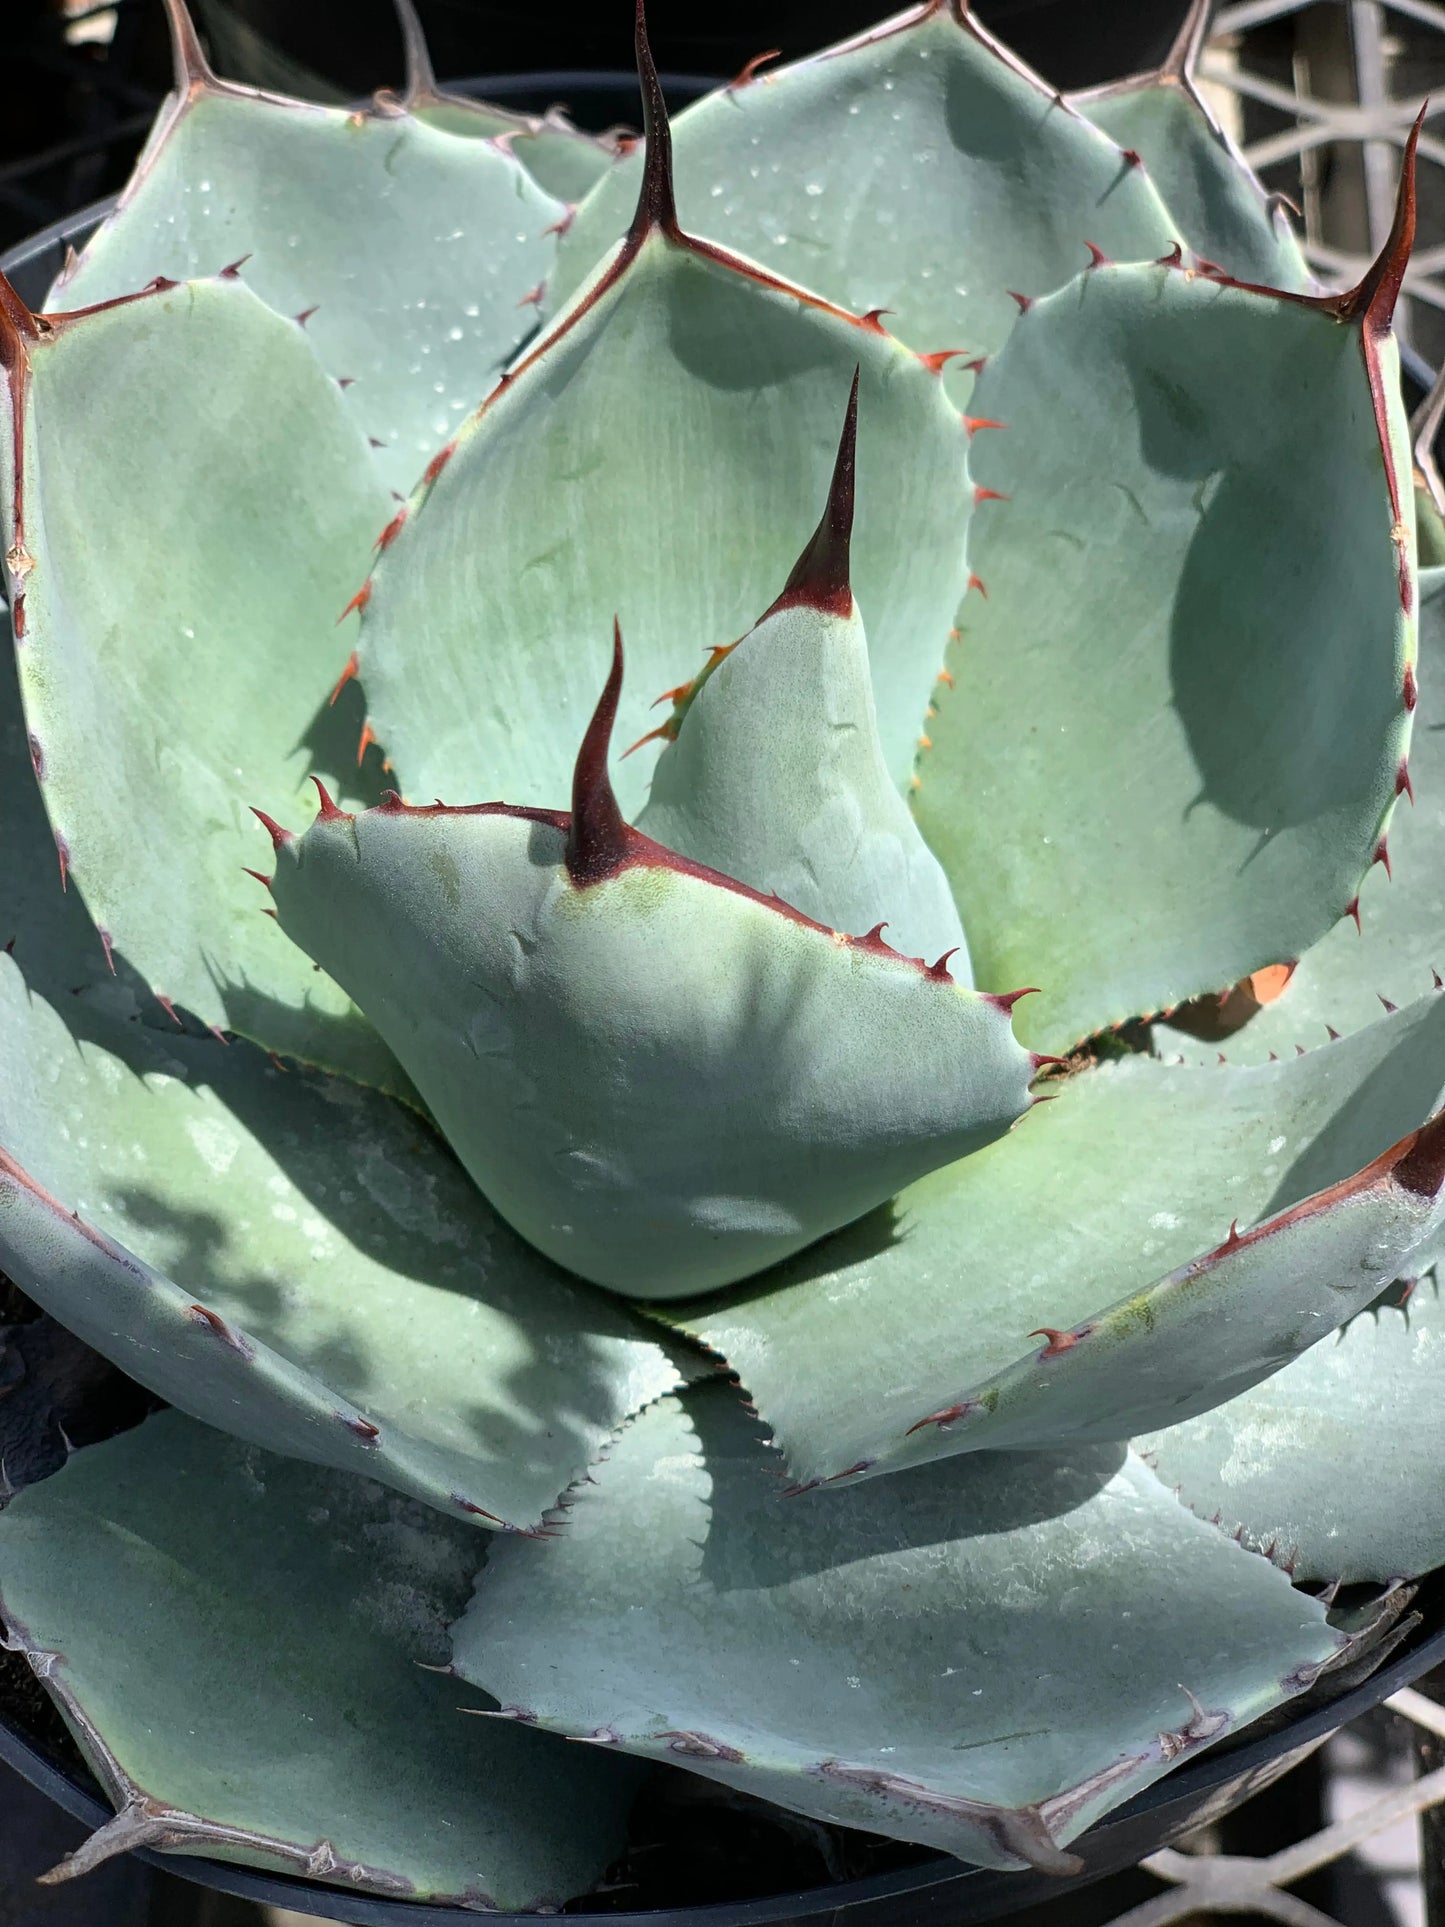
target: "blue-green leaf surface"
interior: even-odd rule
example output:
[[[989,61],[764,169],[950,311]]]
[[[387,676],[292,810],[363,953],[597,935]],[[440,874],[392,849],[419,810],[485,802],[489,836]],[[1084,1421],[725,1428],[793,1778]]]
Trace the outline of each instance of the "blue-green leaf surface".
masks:
[[[270,95],[216,80],[192,48],[180,89],[169,97],[122,200],[51,294],[52,308],[74,308],[134,292],[158,274],[181,280],[213,275],[242,256],[249,285],[282,316],[307,315],[306,333],[331,376],[345,382],[356,419],[375,442],[375,464],[387,487],[405,490],[490,385],[535,319],[527,298],[545,280],[555,254],[553,227],[566,211],[495,141],[465,138],[385,100],[355,111]]]
[[[905,788],[927,700],[968,570],[963,546],[971,503],[964,432],[935,371],[880,330],[716,251],[654,227],[612,266],[470,421],[408,507],[366,588],[358,656],[376,731],[413,801],[556,803],[597,686],[591,651],[620,616],[632,667],[619,725],[625,745],[653,727],[653,699],[693,675],[706,648],[736,641],[775,597],[818,514],[853,373],[859,370],[857,519],[852,585],[867,615],[879,733],[891,778]],[[644,800],[653,750],[620,766],[618,796],[630,816]]]
[[[1417,1141],[1407,1138],[1445,1099],[1445,996],[1433,994],[1356,1036],[1301,1058],[1255,1068],[1170,1069],[1142,1056],[1070,1077],[1004,1139],[911,1187],[881,1210],[745,1288],[667,1314],[735,1368],[800,1482],[872,1477],[912,1462],[987,1448],[1059,1449],[1071,1442],[1126,1437],[1207,1410],[1273,1373],[1363,1308],[1438,1235],[1445,1213],[1438,1154],[1445,1130],[1438,1116]]]
[[[475,1533],[365,1479],[279,1459],[172,1411],[78,1455],[50,1479],[27,1489],[0,1514],[0,1615],[59,1706],[118,1814],[56,1871],[65,1878],[139,1846],[207,1855],[400,1898],[515,1910],[558,1904],[591,1884],[620,1845],[636,1777],[612,1762],[510,1724],[461,1716],[467,1696],[435,1672],[445,1655],[444,1625],[463,1601],[478,1547]]]
[[[1136,163],[999,45],[970,12],[932,5],[916,8],[840,46],[717,91],[678,115],[673,132],[679,206],[684,224],[859,312],[888,308],[900,337],[921,350],[960,349],[977,356],[997,349],[1018,315],[1012,291],[1032,297],[1054,290],[1087,263],[1091,242],[1118,260],[1156,258],[1172,246],[1177,233],[1146,168]],[[569,299],[628,223],[643,161],[634,154],[602,177],[562,241],[550,299]]]
[[[1009,499],[983,502],[970,532],[971,563],[987,590],[968,598],[920,768],[919,823],[950,877],[980,980],[1042,985],[1020,1031],[1037,1048],[1059,1050],[1120,1020],[1151,1013],[1308,949],[1347,911],[1386,827],[1408,741],[1415,623],[1409,453],[1393,343],[1376,314],[1344,321],[1330,308],[1252,292],[1167,266],[1099,267],[1032,307],[981,376],[971,407],[1008,427],[976,439],[971,462],[979,482]]]
[[[779,1497],[775,1465],[729,1389],[718,1386],[649,1409],[624,1433],[550,1546],[496,1546],[454,1638],[454,1666],[540,1726],[689,1768],[809,1815],[927,1844],[986,1866],[1075,1871],[1067,1842],[1178,1759],[1302,1690],[1341,1645],[1320,1603],[1294,1591],[1279,1572],[1187,1512],[1152,1474],[1117,1447],[1086,1447],[1066,1459],[1028,1453],[918,1469],[883,1483],[793,1504]]]
[[[1402,1006],[1430,988],[1437,965],[1445,971],[1445,567],[1420,572],[1419,658],[1410,690],[1418,695],[1408,761],[1399,780],[1404,793],[1391,818],[1382,858],[1372,866],[1359,891],[1359,924],[1347,917],[1302,953],[1284,991],[1252,1016],[1244,1027],[1207,1046],[1176,1027],[1159,1025],[1154,1032],[1159,1053],[1212,1062],[1221,1047],[1231,1062],[1259,1063],[1273,1051],[1284,1056],[1299,1044],[1312,1048],[1333,1032],[1348,1033],[1376,1021],[1383,1002]]]
[[[171,287],[58,324],[6,322],[21,398],[19,447],[2,411],[3,515],[25,729],[54,841],[70,883],[112,948],[155,993],[203,1021],[393,1090],[409,1090],[393,1059],[336,985],[299,960],[260,912],[263,900],[243,871],[251,852],[249,802],[280,812],[293,808],[311,767],[331,772],[336,746],[316,724],[336,650],[335,617],[385,501],[360,432],[299,331],[234,279]],[[15,816],[1,865],[35,870],[34,829]]]
[[[0,1270],[99,1352],[194,1416],[277,1450],[375,1478],[481,1524],[528,1529],[636,1405],[679,1383],[680,1369],[634,1320],[556,1271],[496,1219],[442,1145],[410,1110],[350,1082],[274,1067],[255,1049],[90,1019],[79,1043],[44,1002],[29,996],[14,961],[0,956]]]
[[[877,1205],[911,1178],[989,1143],[1028,1107],[1033,1061],[1012,1038],[1006,1000],[981,995],[877,940],[833,931],[624,829],[603,870],[588,875],[581,803],[572,816],[486,805],[473,810],[409,809],[396,802],[360,815],[324,812],[304,835],[279,841],[273,889],[283,929],[323,966],[339,973],[407,1068],[456,1153],[499,1211],[540,1251],[588,1279],[636,1296],[671,1298],[750,1275]]]
[[[1136,1441],[1139,1450],[1198,1514],[1212,1516],[1303,1580],[1385,1581],[1425,1573],[1445,1560],[1445,1483],[1437,1475],[1445,1450],[1445,1309],[1437,1276],[1423,1277],[1408,1296],[1397,1291],[1271,1377],[1210,1412]]]

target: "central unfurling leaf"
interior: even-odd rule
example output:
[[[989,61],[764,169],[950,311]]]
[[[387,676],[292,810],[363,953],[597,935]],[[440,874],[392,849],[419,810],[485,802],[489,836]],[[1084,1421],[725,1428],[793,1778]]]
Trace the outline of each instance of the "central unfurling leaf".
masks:
[[[1011,1037],[1009,997],[983,996],[954,983],[945,966],[900,956],[875,936],[844,935],[664,848],[622,822],[606,772],[606,752],[621,685],[620,640],[607,687],[578,759],[571,814],[493,805],[410,809],[398,800],[354,817],[328,804],[303,839],[273,828],[278,866],[272,885],[283,929],[349,987],[406,1066],[458,1156],[498,1209],[543,1252],[596,1282],[644,1297],[682,1296],[755,1273],[886,1200],[905,1182],[995,1139],[1026,1107],[1034,1061]]]
[[[862,618],[852,593],[849,571],[858,383],[856,375],[825,514],[775,603],[739,643],[715,649],[699,677],[672,694],[674,713],[653,735],[667,739],[638,827],[672,849],[783,900],[814,918],[849,930],[887,932],[894,948],[932,958],[946,952],[955,982],[971,982],[964,931],[943,870],[924,842],[888,770],[880,739]]]

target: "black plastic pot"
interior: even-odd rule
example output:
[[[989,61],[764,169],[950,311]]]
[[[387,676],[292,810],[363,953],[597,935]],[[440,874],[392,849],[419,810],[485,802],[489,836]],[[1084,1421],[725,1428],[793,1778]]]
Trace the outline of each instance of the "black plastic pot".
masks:
[[[1125,1869],[1195,1828],[1221,1818],[1302,1760],[1331,1733],[1445,1660],[1445,1588],[1436,1589],[1414,1634],[1373,1677],[1326,1704],[1312,1705],[1289,1722],[1209,1751],[1184,1764],[1073,1843],[1086,1871],[1068,1882],[1035,1873],[998,1873],[936,1855],[893,1873],[759,1899],[694,1907],[588,1915],[617,1927],[785,1927],[786,1923],[828,1922],[830,1927],[977,1927],[1066,1896],[1093,1882]],[[145,1851],[135,1859],[222,1893],[362,1927],[441,1927],[441,1923],[477,1923],[476,1912],[358,1894],[200,1857]],[[516,74],[454,83],[459,89],[536,112],[559,100],[571,104],[579,124],[596,129],[636,118],[636,81],[629,72]],[[74,1819],[93,1829],[111,1817],[111,1809],[88,1773],[0,1718],[0,1760]],[[0,257],[0,267],[29,306],[40,307],[71,246],[80,246],[114,203],[109,200],[75,212]],[[684,105],[717,83],[694,76],[664,76],[664,87],[673,105]],[[528,1927],[535,1915],[493,1915],[497,1927]]]

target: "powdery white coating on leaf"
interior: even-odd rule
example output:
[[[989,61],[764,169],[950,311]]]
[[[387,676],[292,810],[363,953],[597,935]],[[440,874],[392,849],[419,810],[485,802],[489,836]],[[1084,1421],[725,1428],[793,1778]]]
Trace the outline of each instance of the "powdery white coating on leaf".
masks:
[[[1373,863],[1359,890],[1360,927],[1346,917],[1302,955],[1283,992],[1219,1045],[1207,1045],[1171,1026],[1155,1027],[1158,1053],[1213,1063],[1220,1047],[1236,1063],[1263,1063],[1271,1051],[1285,1056],[1299,1043],[1312,1048],[1326,1040],[1330,1029],[1347,1034],[1378,1020],[1382,998],[1401,1007],[1429,989],[1436,966],[1445,973],[1445,569],[1431,568],[1420,572],[1419,655],[1415,670],[1418,699],[1409,746],[1410,794],[1399,802],[1390,820],[1386,845],[1390,864]]]
[[[69,885],[108,936],[126,974],[200,1019],[393,1090],[407,1090],[397,1066],[337,987],[292,951],[260,911],[259,887],[241,871],[255,856],[250,803],[287,815],[316,763],[312,730],[336,651],[335,614],[386,501],[342,396],[319,368],[302,334],[234,280],[169,289],[61,326],[30,346],[19,471],[6,464],[3,522],[8,548],[23,510],[23,538],[36,563],[24,581],[23,632],[17,655],[26,726],[43,748],[42,802],[67,850]],[[239,539],[262,566],[235,566]],[[10,449],[9,411],[0,409],[0,447]],[[157,529],[170,532],[158,567]]]
[[[965,936],[945,878],[890,777],[879,744],[862,619],[856,608],[848,618],[804,605],[772,611],[709,673],[679,721],[677,739],[662,750],[637,827],[674,850],[769,893],[831,927],[859,934],[886,922],[885,941],[905,954],[933,961],[948,952],[954,981],[971,983]]]
[[[1067,1841],[1164,1771],[1170,1760],[1297,1692],[1339,1645],[1319,1605],[1191,1515],[1123,1448],[1083,1448],[1066,1460],[1031,1453],[914,1470],[878,1484],[792,1503],[779,1499],[775,1463],[728,1387],[713,1387],[651,1408],[621,1436],[553,1547],[497,1546],[453,1639],[456,1669],[552,1729],[582,1735],[608,1730],[627,1750],[671,1762],[817,1817],[922,1842],[983,1865],[1073,1871]]]
[[[450,811],[390,805],[354,817],[322,813],[305,835],[278,850],[274,894],[283,929],[344,981],[400,1056],[457,1155],[503,1216],[541,1251],[582,1276],[637,1297],[673,1298],[753,1274],[880,1202],[910,1177],[989,1143],[1028,1107],[1032,1061],[1013,1040],[1005,1000],[984,998],[873,940],[853,941],[627,832],[618,865],[576,883],[567,821],[495,808]]]
[[[463,138],[493,140],[502,137],[505,148],[547,194],[566,208],[579,202],[617,160],[619,150],[615,140],[579,131],[554,109],[544,116],[525,116],[462,96],[448,94],[416,102],[413,112],[428,125]]]
[[[1086,264],[1091,240],[1117,260],[1158,257],[1176,241],[1175,226],[1144,169],[1127,161],[1116,145],[995,46],[975,21],[961,25],[943,8],[916,11],[883,29],[740,86],[721,89],[679,114],[672,129],[678,205],[684,227],[715,239],[858,311],[889,309],[891,327],[920,352],[958,348],[976,356],[996,350],[1018,316],[1010,289],[1034,298],[1058,287]],[[568,298],[627,224],[642,162],[638,155],[617,166],[590,194],[563,240],[549,296],[555,305]]]
[[[1442,1204],[1370,1171],[1371,1161],[1437,1111],[1445,1094],[1445,997],[1435,993],[1351,1039],[1308,1056],[1258,1068],[1172,1069],[1142,1057],[1074,1076],[1005,1139],[907,1189],[890,1205],[752,1285],[670,1315],[736,1369],[799,1482],[882,1473],[901,1464],[987,1448],[1046,1448],[1151,1429],[1212,1407],[1274,1372],[1356,1313],[1440,1234]]]
[[[150,1841],[395,1895],[529,1909],[587,1887],[618,1847],[634,1780],[613,1763],[504,1723],[458,1717],[468,1695],[415,1662],[437,1654],[443,1625],[464,1599],[478,1544],[468,1525],[398,1498],[370,1481],[261,1453],[172,1411],[80,1453],[53,1477],[27,1489],[0,1516],[3,1613],[28,1648],[51,1656],[46,1677],[111,1799],[131,1816],[167,1822]],[[123,1818],[81,1850],[76,1869],[131,1844]]]
[[[1358,321],[1161,266],[1099,267],[1031,308],[981,377],[971,407],[1009,423],[1009,433],[979,438],[971,458],[978,480],[1010,498],[982,504],[970,536],[972,564],[989,591],[966,602],[950,663],[958,687],[939,691],[917,797],[919,824],[950,877],[981,980],[1038,982],[1045,990],[1019,1022],[1025,1041],[1048,1051],[1300,954],[1348,910],[1388,820],[1410,734],[1406,669],[1414,661],[1413,512],[1407,491],[1396,514]],[[1391,337],[1377,342],[1395,476],[1409,474],[1408,444]]]
[[[546,232],[565,212],[505,150],[405,115],[359,112],[208,88],[169,108],[118,210],[99,228],[52,296],[51,307],[79,307],[131,292],[159,273],[179,281],[217,273],[244,255],[244,281],[282,317],[306,314],[305,336],[331,376],[348,381],[347,403],[364,432],[385,445],[372,451],[384,487],[406,490],[487,390],[532,324],[533,310],[521,300],[550,271],[556,240]]]
[[[0,1266],[40,1303],[135,1377],[200,1418],[303,1457],[372,1474],[444,1508],[466,1507],[479,1523],[529,1528],[632,1409],[679,1382],[680,1371],[642,1327],[557,1272],[499,1222],[444,1149],[414,1115],[379,1094],[272,1067],[248,1046],[178,1038],[163,1054],[187,1059],[187,1081],[165,1076],[152,1035],[132,1026],[96,1027],[93,1041],[74,1043],[44,1004],[27,998],[13,962],[0,958],[0,1149],[14,1165],[0,1163]],[[222,1182],[214,1169],[217,1142],[231,1154]]]
[[[1304,293],[1315,284],[1282,209],[1272,202],[1190,85],[1172,77],[1152,84],[1125,84],[1078,97],[1073,104],[1121,147],[1139,152],[1189,249],[1239,280]]]
[[[656,232],[521,364],[459,435],[379,560],[364,604],[358,658],[376,728],[413,799],[465,804],[497,798],[549,808],[561,801],[597,684],[587,656],[620,617],[630,664],[617,730],[624,747],[656,724],[653,700],[694,673],[708,647],[734,642],[775,598],[819,513],[854,370],[859,369],[857,511],[852,586],[867,616],[880,737],[893,782],[905,788],[924,710],[968,571],[964,545],[970,510],[966,436],[935,375],[896,341],[797,292]],[[622,762],[614,780],[629,818],[644,800],[653,750]]]
[[[1246,1544],[1266,1548],[1300,1580],[1384,1581],[1423,1573],[1445,1560],[1445,1487],[1434,1472],[1445,1454],[1445,1308],[1434,1276],[1421,1279],[1403,1303],[1384,1303],[1360,1316],[1266,1381],[1200,1417],[1138,1439],[1137,1448],[1201,1517],[1219,1513],[1226,1529],[1242,1528]]]

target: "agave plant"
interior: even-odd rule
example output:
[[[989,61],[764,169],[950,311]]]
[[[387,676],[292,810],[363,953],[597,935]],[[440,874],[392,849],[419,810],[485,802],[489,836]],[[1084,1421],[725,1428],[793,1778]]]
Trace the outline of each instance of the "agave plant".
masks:
[[[1350,293],[1314,290],[1290,232],[1209,117],[1189,77],[1202,4],[1165,70],[1071,103],[1020,66],[956,0],[769,75],[756,64],[669,126],[639,18],[644,140],[609,144],[442,95],[409,17],[410,84],[351,113],[257,93],[215,77],[181,3],[169,0],[178,79],[131,185],[37,314],[0,282],[6,553],[18,680],[2,693],[0,1264],[46,1313],[173,1408],[71,1457],[0,1516],[2,1612],[118,1809],[64,1872],[137,1844],[206,1852],[395,1894],[532,1908],[584,1890],[611,1859],[648,1763],[993,1867],[1073,1870],[1072,1839],[1175,1762],[1381,1650],[1373,1592],[1445,1558],[1445,1314],[1432,1273],[1445,1221],[1445,1009],[1432,970],[1445,842],[1442,572],[1423,574],[1391,318],[1413,236],[1413,136],[1388,245]],[[1169,1014],[1230,989],[1228,1064]]]

